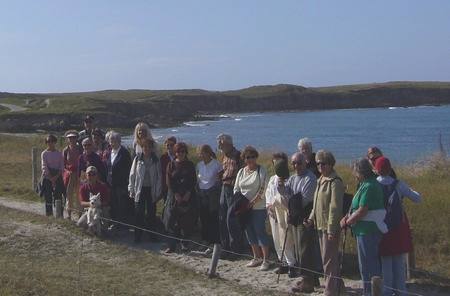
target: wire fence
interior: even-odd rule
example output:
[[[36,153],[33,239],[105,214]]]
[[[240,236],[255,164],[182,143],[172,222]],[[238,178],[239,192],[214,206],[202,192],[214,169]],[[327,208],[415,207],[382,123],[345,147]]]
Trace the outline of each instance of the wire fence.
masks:
[[[125,226],[131,228],[140,230],[161,237],[184,243],[190,243],[197,246],[205,248],[209,248],[210,246],[201,243],[190,239],[181,238],[144,228],[131,224],[104,217],[101,217],[102,220],[108,222]],[[32,185],[33,191],[36,186],[39,173],[39,166],[37,165],[39,158],[38,149],[34,147],[32,149]],[[305,271],[319,276],[332,278],[344,281],[348,281],[350,280],[343,277],[334,276],[299,266],[293,266],[292,268],[298,271]],[[84,244],[82,239],[78,263],[78,280],[77,287],[78,293],[82,293],[81,268],[81,264]],[[425,296],[421,294],[398,289],[382,284],[384,288],[401,293],[403,295]],[[224,252],[242,258],[252,259],[254,257],[247,254],[239,253],[222,248],[220,252]],[[277,264],[278,262],[268,259],[267,262],[271,264]],[[85,212],[74,209],[71,211],[82,214]],[[363,284],[371,283],[371,281],[359,281]]]
[[[150,234],[156,235],[160,237],[177,241],[181,243],[190,243],[197,246],[205,248],[210,248],[210,246],[191,239],[181,238],[167,234],[141,227],[135,225],[105,217],[99,217],[104,221],[128,227],[136,230],[137,229]],[[327,275],[327,274],[299,266],[290,267],[300,271],[305,271],[324,277],[328,277],[344,281],[348,281],[352,279],[342,277]],[[81,262],[83,254],[83,239],[81,245],[79,258],[78,275],[78,291],[81,291]],[[418,293],[401,290],[391,287],[387,286],[383,284],[383,288],[389,289],[396,292],[400,293],[402,295],[426,296]],[[226,249],[222,249],[221,251],[242,258],[251,259],[254,257],[247,254],[239,253]],[[271,264],[278,264],[278,262],[268,259],[267,262]],[[371,281],[359,281],[363,284],[372,283]],[[74,209],[73,212],[78,212],[83,215],[84,211],[80,212]]]

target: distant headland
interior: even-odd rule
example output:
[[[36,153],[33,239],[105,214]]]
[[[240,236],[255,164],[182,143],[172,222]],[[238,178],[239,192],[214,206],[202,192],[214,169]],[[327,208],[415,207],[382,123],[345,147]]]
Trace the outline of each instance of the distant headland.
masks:
[[[14,93],[0,92],[0,132],[33,132],[37,130],[63,131],[72,128],[80,129],[84,115],[91,114],[97,118],[99,126],[104,127],[126,129],[132,128],[138,121],[145,121],[154,127],[173,126],[183,122],[202,119],[207,114],[296,110],[316,110],[354,108],[405,107],[423,105],[437,105],[450,104],[450,82],[388,82],[384,83],[349,85],[325,87],[308,87],[286,84],[255,86],[238,90],[224,91],[210,91],[198,89],[174,90],[107,90],[88,92],[35,94],[31,93]]]

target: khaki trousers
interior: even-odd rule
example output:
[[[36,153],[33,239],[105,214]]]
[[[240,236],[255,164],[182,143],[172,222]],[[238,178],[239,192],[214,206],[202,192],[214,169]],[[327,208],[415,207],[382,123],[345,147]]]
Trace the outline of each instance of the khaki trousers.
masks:
[[[340,233],[338,233],[332,241],[328,240],[328,236],[327,232],[323,231],[318,231],[319,241],[320,246],[324,273],[328,276],[325,276],[325,291],[324,295],[331,296],[338,295],[338,290],[340,285],[343,284],[342,280],[333,277],[340,277],[339,264],[339,249]]]
[[[66,204],[65,206],[68,213],[73,211],[77,211],[77,215],[81,216],[83,210],[82,209],[78,198],[80,181],[78,176],[76,172],[72,172],[70,175],[66,190]]]

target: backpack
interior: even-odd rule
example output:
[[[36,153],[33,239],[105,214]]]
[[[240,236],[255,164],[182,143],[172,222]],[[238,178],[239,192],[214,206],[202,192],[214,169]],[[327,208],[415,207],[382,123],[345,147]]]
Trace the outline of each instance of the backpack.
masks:
[[[382,185],[384,197],[384,203],[386,211],[385,222],[389,231],[397,227],[401,223],[403,216],[403,210],[402,201],[401,197],[396,188],[399,180],[395,180],[392,184],[386,185]]]
[[[299,192],[291,197],[288,201],[288,215],[287,220],[288,224],[295,226],[301,225],[303,221],[306,216],[306,214],[302,204],[303,195]]]
[[[353,199],[353,195],[349,193],[345,192],[344,191],[343,198],[343,205],[342,212],[344,216],[350,211],[351,205]],[[340,177],[336,177],[332,179],[331,182],[336,181],[334,180],[339,179],[342,183],[342,179]]]

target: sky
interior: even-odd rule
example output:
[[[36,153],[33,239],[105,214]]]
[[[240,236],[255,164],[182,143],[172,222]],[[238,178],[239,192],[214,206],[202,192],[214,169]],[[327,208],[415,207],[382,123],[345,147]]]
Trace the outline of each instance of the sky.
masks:
[[[311,87],[348,84],[394,81],[450,81],[450,0],[379,0],[375,1],[355,0],[324,1],[318,0],[225,0],[221,1],[211,0],[141,0],[126,1],[112,0],[72,0],[8,1],[0,0],[0,91],[15,92],[67,92],[109,89],[191,89],[226,90],[243,88],[255,85],[286,83]]]

